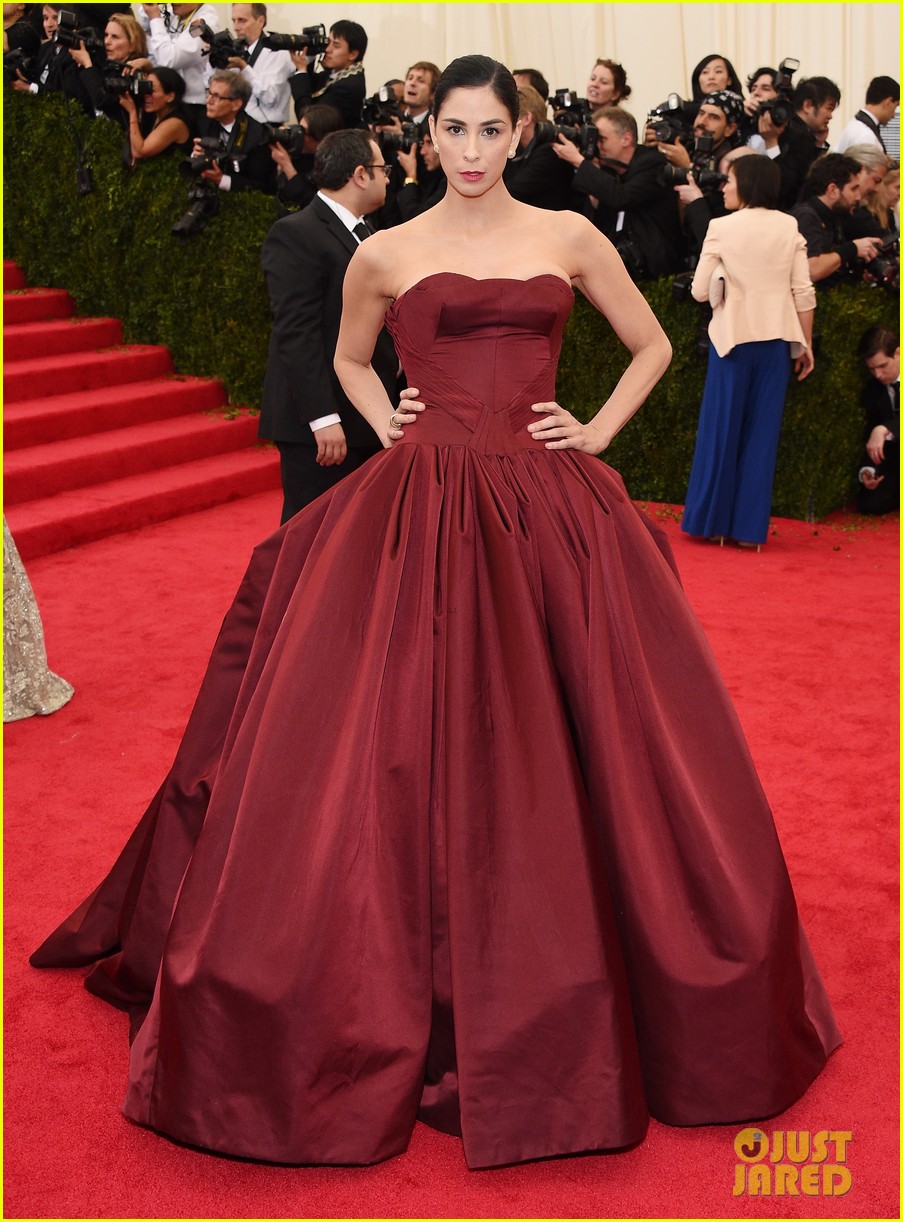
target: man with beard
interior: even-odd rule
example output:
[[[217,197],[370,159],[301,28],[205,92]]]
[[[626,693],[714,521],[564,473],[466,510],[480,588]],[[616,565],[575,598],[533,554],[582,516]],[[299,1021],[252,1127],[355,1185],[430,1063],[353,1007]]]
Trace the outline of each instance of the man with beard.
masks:
[[[810,278],[819,288],[827,288],[857,276],[863,264],[871,261],[881,243],[881,237],[846,238],[840,218],[852,211],[861,198],[860,164],[844,154],[827,154],[813,163],[807,179],[809,198],[792,209],[800,230],[807,243]]]

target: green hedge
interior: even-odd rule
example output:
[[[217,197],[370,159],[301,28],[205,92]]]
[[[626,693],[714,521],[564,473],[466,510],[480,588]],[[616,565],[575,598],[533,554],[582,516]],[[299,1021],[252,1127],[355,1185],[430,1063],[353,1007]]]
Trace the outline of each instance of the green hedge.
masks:
[[[121,167],[121,132],[111,123],[68,112],[62,97],[39,98],[7,92],[4,99],[4,251],[21,265],[31,284],[66,286],[82,314],[108,314],[122,319],[126,341],[166,344],[180,373],[221,377],[232,403],[258,406],[263,382],[269,314],[258,254],[264,234],[281,211],[275,199],[254,193],[222,194],[220,212],[201,234],[181,244],[169,230],[187,206],[188,185],[176,175],[176,156],[149,161],[130,174]],[[897,302],[879,289],[841,288],[820,296],[815,326],[821,337],[815,372],[800,385],[793,381],[787,403],[773,501],[774,514],[816,519],[850,499],[860,452],[862,424],[858,404],[862,373],[854,351],[857,337],[871,323],[897,324]],[[682,503],[691,461],[706,364],[695,354],[698,314],[694,303],[673,304],[668,280],[644,285],[644,292],[674,346],[673,363],[640,412],[615,441],[605,456],[624,476],[633,497]],[[626,354],[606,322],[580,297],[566,331],[559,376],[559,400],[585,418],[596,410],[624,370]],[[94,191],[82,197],[76,188],[77,149],[84,148],[92,169]]]

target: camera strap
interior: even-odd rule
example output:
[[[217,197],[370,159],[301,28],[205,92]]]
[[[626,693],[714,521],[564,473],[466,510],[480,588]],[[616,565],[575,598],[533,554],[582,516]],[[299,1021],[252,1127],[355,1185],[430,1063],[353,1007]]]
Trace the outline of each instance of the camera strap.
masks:
[[[880,132],[880,127],[875,120],[873,116],[866,111],[860,110],[855,114],[855,119],[870,129],[878,140],[882,149],[886,154],[887,150]]]

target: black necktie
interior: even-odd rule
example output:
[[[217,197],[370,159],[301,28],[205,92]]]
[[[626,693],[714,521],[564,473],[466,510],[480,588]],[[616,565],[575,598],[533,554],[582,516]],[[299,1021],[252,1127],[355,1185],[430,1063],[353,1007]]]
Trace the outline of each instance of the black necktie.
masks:
[[[365,221],[360,221],[352,230],[352,232],[357,238],[359,242],[361,242],[373,234]]]
[[[223,151],[227,148],[229,141],[230,134],[221,124],[218,138],[219,142],[219,146]]]

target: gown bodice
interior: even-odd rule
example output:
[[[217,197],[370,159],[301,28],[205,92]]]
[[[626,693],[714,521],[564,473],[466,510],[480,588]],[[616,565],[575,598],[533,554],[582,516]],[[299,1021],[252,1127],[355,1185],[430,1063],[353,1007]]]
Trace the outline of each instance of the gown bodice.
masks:
[[[400,443],[461,444],[488,453],[510,453],[525,449],[542,450],[543,443],[534,440],[525,427],[537,418],[531,405],[555,399],[555,379],[563,332],[573,303],[573,289],[560,276],[548,272],[525,280],[505,278],[476,279],[454,272],[440,272],[424,277],[396,299],[385,318],[410,385],[418,388],[426,409]]]

